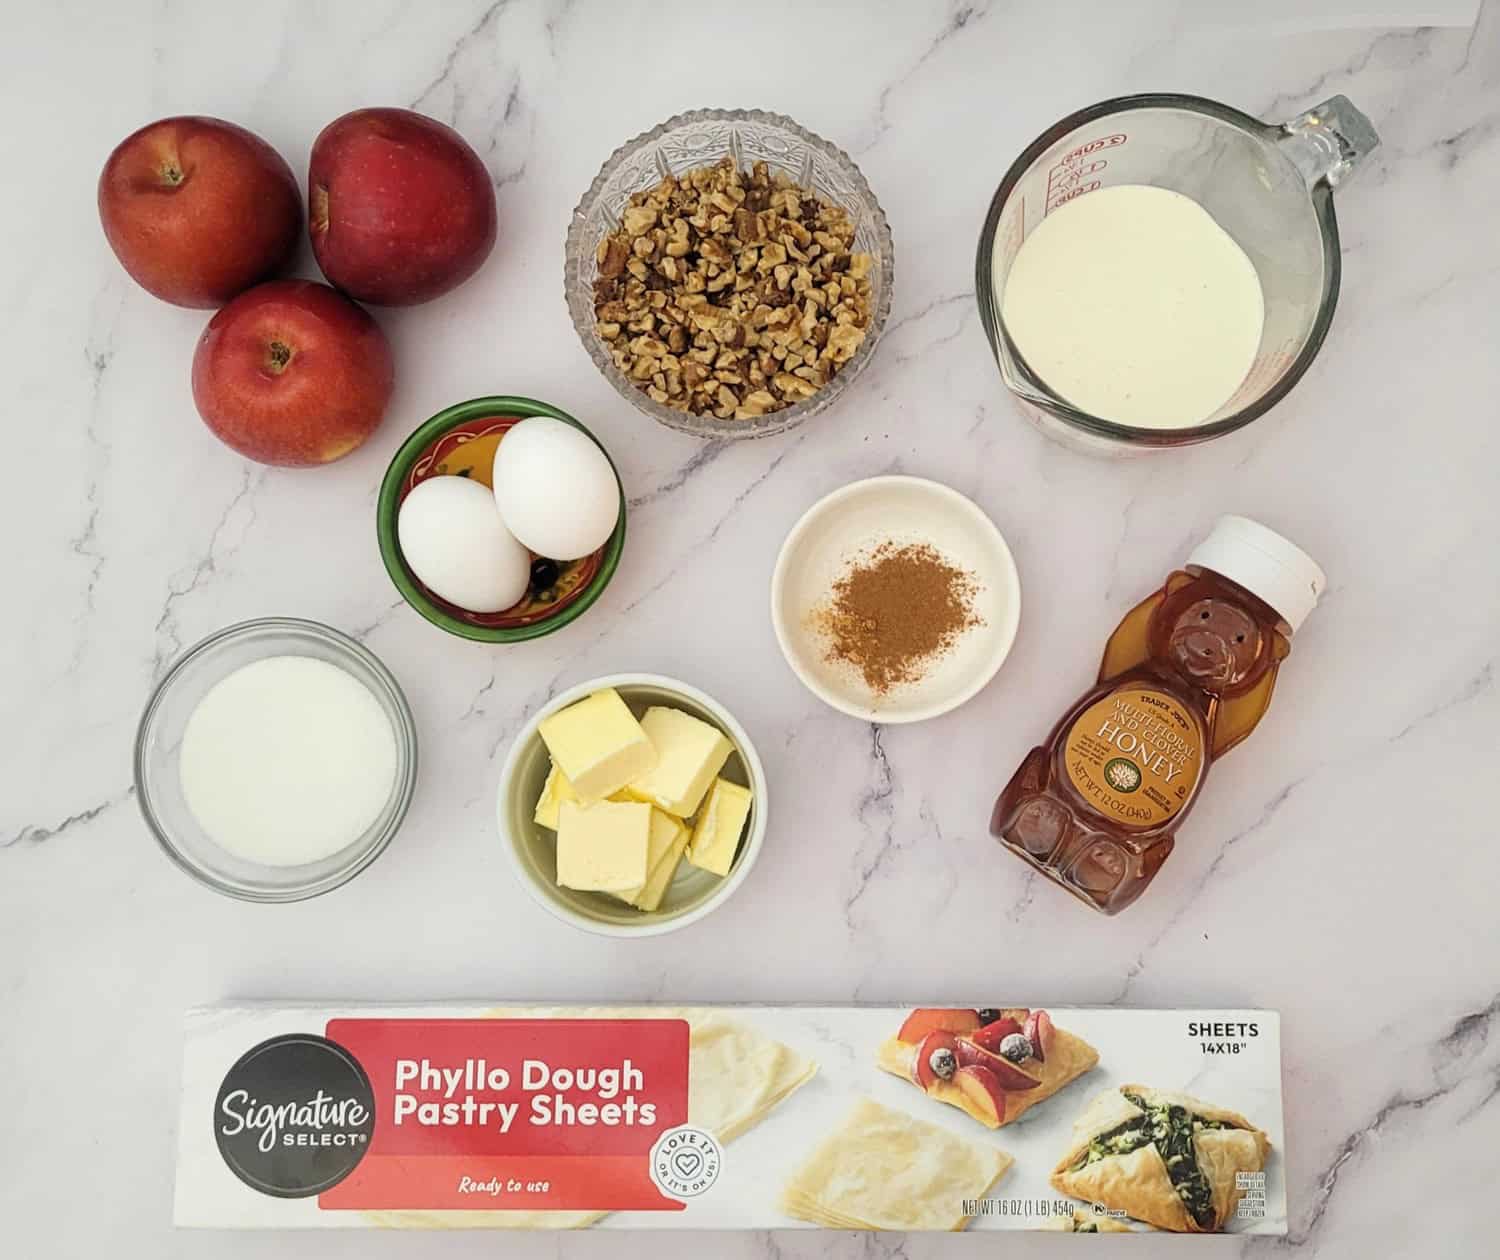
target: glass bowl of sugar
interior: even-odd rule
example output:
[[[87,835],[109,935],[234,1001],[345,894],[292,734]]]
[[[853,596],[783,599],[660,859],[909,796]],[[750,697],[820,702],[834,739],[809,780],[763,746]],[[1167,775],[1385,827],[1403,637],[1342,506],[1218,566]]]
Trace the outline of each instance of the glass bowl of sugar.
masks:
[[[227,627],[189,649],[172,666],[153,692],[140,722],[133,759],[137,803],[150,830],[170,858],[195,879],[225,895],[251,901],[284,902],[314,897],[344,884],[379,856],[401,824],[413,794],[417,763],[416,733],[409,707],[394,677],[374,655],[348,636],[313,621],[268,617]]]

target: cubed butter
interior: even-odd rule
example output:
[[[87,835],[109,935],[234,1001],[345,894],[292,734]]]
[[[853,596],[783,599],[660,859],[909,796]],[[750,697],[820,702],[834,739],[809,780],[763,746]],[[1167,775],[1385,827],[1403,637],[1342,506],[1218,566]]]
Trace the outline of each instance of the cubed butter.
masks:
[[[689,842],[690,831],[685,824],[678,823],[678,835],[671,848],[649,877],[646,885],[633,903],[639,910],[650,912],[657,910],[680,865]]]
[[[651,806],[651,817],[647,860],[648,874],[642,886],[614,893],[619,899],[643,909],[654,909],[655,905],[642,905],[648,894],[660,883],[655,904],[659,904],[661,894],[673,874],[689,839],[689,830],[685,824]],[[670,867],[664,879],[657,880],[662,868],[667,866],[670,860]]]
[[[579,797],[554,763],[550,769],[534,812],[534,821],[539,825],[555,831],[558,827],[560,805],[565,801],[577,802]]]
[[[647,801],[677,818],[686,819],[696,811],[709,787],[733,750],[731,743],[718,729],[686,713],[666,707],[652,706],[640,722],[657,755],[655,766],[629,780],[626,791],[634,799]]]
[[[539,724],[539,732],[555,764],[582,803],[601,801],[655,768],[658,758],[651,739],[614,689],[602,690],[549,716]]]
[[[606,801],[588,805],[566,800],[560,804],[557,840],[557,883],[576,890],[612,892],[641,888],[647,880],[651,819],[651,808],[643,803]]]
[[[555,831],[558,827],[560,804],[565,801],[579,802],[579,797],[566,778],[554,764],[550,769],[534,812],[534,821],[539,825]],[[625,801],[632,800],[622,791],[610,794],[606,799],[612,801]]]
[[[751,805],[752,795],[750,789],[720,778],[715,781],[695,823],[687,857],[692,864],[720,876],[727,875],[733,862]]]

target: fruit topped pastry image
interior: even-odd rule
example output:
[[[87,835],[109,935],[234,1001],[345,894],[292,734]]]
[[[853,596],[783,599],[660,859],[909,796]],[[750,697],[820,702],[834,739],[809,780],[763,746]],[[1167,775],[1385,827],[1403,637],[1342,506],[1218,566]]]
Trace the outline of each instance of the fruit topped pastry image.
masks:
[[[1048,1098],[1098,1063],[1098,1051],[1077,1036],[1054,1025],[1047,1011],[1022,1008],[918,1008],[908,1016],[895,1037],[881,1044],[877,1064],[886,1071],[910,1080],[930,1096],[961,1109],[988,1128],[997,1128],[1012,1122],[1031,1107]]]
[[[1187,1096],[1128,1083],[1096,1096],[1075,1124],[1073,1144],[1052,1173],[1051,1184],[1060,1191],[1167,1230],[1179,1232],[1222,1232],[1247,1190],[1236,1174],[1262,1172],[1270,1149],[1269,1137],[1238,1113]]]

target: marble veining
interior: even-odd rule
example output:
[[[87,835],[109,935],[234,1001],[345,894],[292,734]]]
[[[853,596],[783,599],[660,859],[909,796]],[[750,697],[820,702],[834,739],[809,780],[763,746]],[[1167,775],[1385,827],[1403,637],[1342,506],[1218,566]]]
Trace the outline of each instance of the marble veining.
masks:
[[[424,1255],[438,1244],[410,1236],[176,1236],[169,1226],[180,1012],[223,998],[841,1001],[1267,1006],[1283,1013],[1289,1237],[1181,1245],[1222,1256],[1479,1255],[1500,1138],[1500,848],[1494,843],[1500,528],[1496,284],[1500,271],[1500,12],[1489,2],[1471,27],[1398,25],[1463,13],[1465,4],[1371,2],[1393,25],[1350,26],[1335,3],[1229,4],[792,3],[752,6],[555,2],[197,5],[130,0],[89,9],[11,5],[0,62],[12,126],[0,132],[11,180],[0,206],[0,339],[9,394],[5,617],[0,622],[0,994],[0,1213],[15,1254],[302,1258]],[[1149,90],[1197,91],[1278,121],[1341,91],[1372,117],[1384,143],[1337,197],[1345,270],[1340,310],[1319,361],[1289,398],[1241,434],[1167,458],[1106,465],[1047,444],[1007,402],[985,345],[972,293],[973,246],[992,191],[1017,151],[1060,115],[1107,96]],[[224,115],[265,135],[303,177],[313,135],[347,108],[405,103],[457,126],[482,155],[498,192],[501,244],[470,284],[428,307],[378,312],[395,348],[399,384],[385,428],[363,449],[329,469],[293,473],[250,465],[214,441],[192,411],[187,367],[206,315],[162,306],[133,286],[106,250],[94,210],[94,179],[110,147],[137,125],[175,111]],[[894,310],[870,369],[837,407],[795,432],[760,442],[694,442],[625,408],[578,346],[561,295],[566,218],[610,151],[673,113],[715,104],[785,112],[853,153],[891,219],[896,249]],[[988,807],[1013,766],[1089,679],[1106,633],[1226,509],[1261,517],[1307,547],[1331,574],[1330,592],[1299,635],[1270,714],[1251,742],[1221,763],[1157,886],[1119,920],[1092,918],[987,838]],[[405,829],[379,863],[332,897],[283,908],[226,903],[188,881],[156,851],[132,801],[130,743],[148,691],[183,649],[227,623],[265,614],[314,617],[345,629],[383,657],[409,694],[421,738],[421,782]],[[513,734],[542,703],[577,681],[621,669],[672,673],[717,695],[753,733],[771,776],[771,829],[762,863],[734,901],[687,933],[624,945],[582,936],[540,914],[511,879],[493,830],[494,781]],[[372,515],[384,463],[413,427],[444,404],[490,391],[545,397],[586,419],[620,463],[631,510],[625,560],[602,601],[562,634],[502,651],[445,637],[401,603],[380,566]],[[780,661],[766,608],[771,569],[785,531],[816,498],[846,481],[888,471],[935,477],[976,498],[1005,532],[1019,563],[1025,601],[1017,647],[995,683],[955,715],[914,727],[869,726],[824,709]],[[779,1260],[979,1256],[992,1246],[970,1239],[744,1234],[714,1238],[506,1237],[510,1256],[702,1255]],[[1049,1257],[1089,1246],[1016,1234],[1006,1254]],[[440,1240],[452,1256],[493,1255],[497,1240],[472,1234]],[[1140,1239],[1140,1256],[1177,1255],[1180,1245]]]

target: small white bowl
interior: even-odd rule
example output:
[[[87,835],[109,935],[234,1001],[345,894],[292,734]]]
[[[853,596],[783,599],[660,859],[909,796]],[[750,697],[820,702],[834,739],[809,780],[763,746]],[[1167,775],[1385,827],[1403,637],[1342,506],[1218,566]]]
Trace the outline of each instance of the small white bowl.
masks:
[[[746,731],[715,699],[683,682],[663,676],[642,673],[610,675],[579,684],[556,697],[529,720],[513,741],[501,772],[497,801],[499,828],[518,880],[533,900],[556,917],[582,930],[612,937],[652,936],[678,930],[702,919],[730,898],[745,880],[760,854],[767,827],[767,782],[762,763]],[[556,882],[555,833],[533,821],[534,808],[548,773],[550,757],[538,731],[539,723],[552,713],[605,688],[614,688],[638,718],[652,703],[678,708],[719,728],[735,748],[720,775],[752,789],[752,806],[740,846],[728,874],[722,878],[683,862],[657,911],[640,911],[608,895],[562,888]]]
[[[778,641],[790,668],[810,691],[835,709],[865,721],[893,724],[921,721],[947,713],[973,697],[994,677],[1013,645],[1020,616],[1020,584],[1014,559],[1000,531],[978,506],[954,489],[923,478],[891,475],[854,482],[826,496],[805,513],[789,533],[779,555],[771,583],[771,614]],[[824,639],[809,625],[812,614],[829,599],[834,582],[846,572],[852,560],[888,539],[900,544],[927,543],[977,579],[973,610],[982,623],[970,629],[916,681],[877,696],[852,666],[826,660]]]

